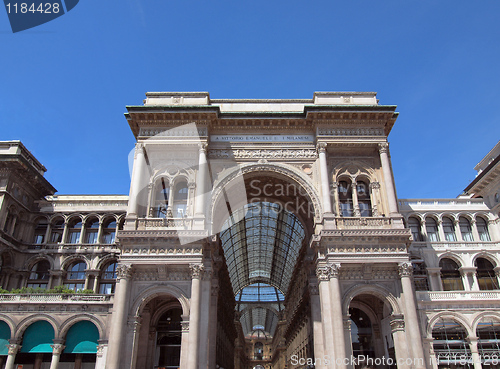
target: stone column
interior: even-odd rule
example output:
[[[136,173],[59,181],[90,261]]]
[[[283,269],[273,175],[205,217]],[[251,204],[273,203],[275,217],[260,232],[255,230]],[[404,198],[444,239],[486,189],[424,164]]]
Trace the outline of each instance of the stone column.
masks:
[[[197,177],[196,186],[196,200],[195,205],[196,211],[196,215],[204,215],[205,209],[205,197],[207,177],[208,170],[207,169],[208,164],[207,163],[206,151],[208,146],[206,143],[201,143],[199,146],[199,161]]]
[[[99,343],[97,347],[96,360],[95,369],[105,369],[106,358],[107,348],[107,341],[101,340],[97,341]]]
[[[457,219],[453,219],[453,220],[455,235],[457,241],[461,241],[462,240],[462,236],[460,231],[459,220]]]
[[[215,368],[216,366],[217,330],[217,314],[218,302],[219,286],[218,279],[212,279],[211,292],[210,314],[209,325],[208,362],[208,368]]]
[[[424,344],[429,355],[429,368],[432,369],[438,369],[438,363],[436,355],[434,349],[434,343],[433,345],[434,338],[427,338],[425,339],[424,340]]]
[[[56,343],[52,345],[51,346],[53,350],[51,363],[50,368],[51,369],[57,369],[59,364],[60,356],[62,353],[65,347],[63,344],[59,343]]]
[[[349,359],[353,356],[352,345],[351,326],[351,322],[350,315],[345,315],[343,319],[343,324],[345,345],[345,349],[346,357]],[[350,360],[349,360],[349,364],[347,366],[348,369],[353,369],[352,361]]]
[[[398,213],[397,201],[395,188],[393,180],[392,171],[388,153],[389,145],[386,141],[382,143],[379,143],[379,150],[381,163],[384,179],[388,201],[390,215],[392,216]]]
[[[109,339],[107,361],[107,369],[124,369],[120,362],[121,360],[123,346],[125,342],[125,336],[127,324],[127,315],[130,286],[133,273],[132,266],[127,264],[119,264],[117,267],[117,280],[116,289],[114,297],[113,312],[111,320],[111,329]]]
[[[408,346],[406,338],[405,329],[405,321],[403,315],[393,315],[390,322],[391,330],[393,338],[396,360],[401,360],[401,364],[398,365],[398,369],[410,369],[411,367],[406,361],[406,359],[411,357],[408,351]]]
[[[497,281],[497,285],[500,286],[500,266],[498,266],[493,269],[494,270]]]
[[[351,190],[352,195],[353,207],[353,214],[355,217],[359,217],[360,216],[360,212],[358,199],[357,188],[357,183],[355,179],[352,179],[351,182],[352,192]]]
[[[320,301],[321,303],[321,316],[323,335],[324,358],[328,358],[331,360],[335,359],[333,326],[332,323],[332,310],[329,285],[330,275],[331,272],[329,267],[326,266],[316,267],[316,275],[318,279]]]
[[[476,220],[474,219],[473,218],[470,222],[473,238],[474,241],[477,242],[481,242],[481,241],[477,228]]]
[[[200,281],[204,268],[203,264],[190,264],[191,274],[192,278],[190,307],[189,328],[189,354],[187,362],[187,369],[198,369],[199,336],[200,314],[200,304],[201,296]]]
[[[181,346],[180,363],[179,367],[180,369],[184,369],[187,367],[188,357],[190,354],[188,345],[189,343],[189,316],[182,315],[181,328],[182,331],[181,336]]]
[[[346,369],[345,361],[346,355],[344,329],[344,316],[342,310],[342,295],[340,289],[339,275],[341,264],[333,263],[335,264],[330,265],[330,279],[329,284],[332,315],[333,339],[335,343],[335,348],[336,368],[341,369]]]
[[[441,274],[441,268],[439,267],[427,267],[428,275],[429,273],[430,290],[433,291],[443,291],[441,277],[440,272]]]
[[[99,226],[97,236],[97,242],[95,243],[99,244],[102,243],[102,239],[103,225],[103,219],[99,219]]]
[[[336,182],[335,181],[332,185],[332,191],[334,195],[334,200],[335,216],[339,217],[340,215],[340,206],[338,188],[338,183]]]
[[[410,262],[405,262],[398,265],[398,269],[401,280],[403,295],[404,293],[405,311],[405,323],[411,344],[410,347],[413,354],[412,358],[416,360],[415,367],[417,369],[425,369],[425,362],[420,362],[420,360],[425,361],[425,357],[423,353],[422,340],[417,314],[417,309],[414,297],[413,285],[411,278],[413,267]]]
[[[330,196],[330,188],[329,183],[327,162],[326,155],[326,150],[327,144],[323,142],[318,142],[317,149],[319,154],[320,170],[321,183],[323,199],[323,203],[324,213],[332,213],[331,201]]]
[[[62,244],[67,243],[67,238],[69,229],[68,228],[68,223],[66,219],[64,221],[63,235],[62,233],[61,242]]]
[[[8,349],[8,355],[7,360],[5,365],[5,369],[14,369],[14,366],[15,358],[17,354],[21,347],[22,346],[16,343],[10,343],[7,345]]]
[[[132,325],[133,333],[132,354],[131,352],[130,369],[135,369],[137,364],[137,360],[139,344],[139,338],[142,319],[140,316],[134,316],[130,323]]]
[[[464,290],[469,291],[479,291],[479,289],[476,272],[477,267],[460,267],[459,270],[461,274],[463,281],[464,286]]]
[[[440,219],[436,221],[436,224],[438,228],[438,237],[440,241],[444,242],[448,242],[445,235],[443,227],[443,221]]]
[[[479,338],[470,336],[470,337],[466,338],[469,343],[471,352],[471,356],[473,364],[474,369],[482,369],[481,360],[481,358],[478,351],[478,339]]]
[[[378,203],[379,195],[378,197],[378,192],[380,188],[380,183],[378,182],[372,182],[369,184],[370,198],[372,210],[372,216],[374,217],[378,217],[379,215]]]
[[[132,180],[131,188],[127,213],[127,217],[132,218],[137,218],[139,209],[139,194],[141,190],[142,180],[142,176],[146,165],[144,151],[144,145],[141,143],[137,143],[136,146],[134,160],[134,164]],[[111,351],[109,355],[112,355]]]
[[[323,332],[321,310],[321,302],[319,294],[318,282],[314,280],[309,282],[309,290],[310,298],[311,314],[312,324],[314,343],[314,350],[315,358],[321,359],[324,357]]]

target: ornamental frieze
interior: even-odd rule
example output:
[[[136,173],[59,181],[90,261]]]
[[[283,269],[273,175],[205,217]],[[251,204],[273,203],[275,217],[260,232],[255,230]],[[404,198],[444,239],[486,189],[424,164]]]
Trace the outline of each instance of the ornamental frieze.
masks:
[[[317,159],[317,154],[316,150],[310,149],[259,149],[253,150],[239,149],[235,150],[221,149],[211,149],[208,153],[208,157],[214,159],[224,159],[228,158],[241,159],[258,159],[262,158],[271,159]]]
[[[341,129],[325,128],[320,128],[318,131],[318,135],[338,136],[384,136],[384,129],[380,128],[376,129],[372,128],[365,128]]]

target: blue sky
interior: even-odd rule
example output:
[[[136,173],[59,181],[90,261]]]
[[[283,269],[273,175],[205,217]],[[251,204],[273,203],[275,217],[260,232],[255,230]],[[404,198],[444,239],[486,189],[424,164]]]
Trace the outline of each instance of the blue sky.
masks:
[[[397,0],[303,1],[209,1],[133,0],[111,1],[82,0],[73,10],[56,20],[29,30],[12,34],[6,12],[0,8],[0,140],[20,139],[48,169],[46,176],[60,193],[129,194],[127,155],[134,145],[134,138],[123,115],[126,105],[141,105],[145,91],[209,91],[212,98],[312,98],[313,91],[377,91],[381,104],[397,105],[400,116],[389,138],[398,194],[400,198],[456,197],[475,176],[474,165],[500,140],[500,28],[498,24],[500,1]]]

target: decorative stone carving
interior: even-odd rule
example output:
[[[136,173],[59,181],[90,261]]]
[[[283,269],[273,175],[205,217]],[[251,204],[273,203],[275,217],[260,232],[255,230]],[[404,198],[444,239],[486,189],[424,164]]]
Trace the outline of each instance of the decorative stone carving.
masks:
[[[196,263],[190,263],[189,266],[191,273],[191,277],[194,279],[199,279],[201,278],[204,271],[204,265],[202,264]]]
[[[324,267],[317,267],[316,270],[316,275],[319,281],[326,281],[330,280],[330,268],[326,266],[322,266]]]
[[[219,288],[220,289],[218,285],[212,285],[211,288],[211,294],[212,296],[217,297],[219,292]]]
[[[384,143],[379,143],[378,145],[379,149],[379,153],[388,153],[388,148],[389,144],[386,142],[382,142]]]
[[[97,351],[96,353],[97,357],[102,357],[104,353],[104,349],[106,345],[98,345],[97,347]]]
[[[369,185],[370,189],[380,189],[380,183],[378,182],[371,182]]]
[[[349,128],[345,128],[341,129],[337,128],[322,128],[318,130],[318,135],[337,136],[384,136],[384,130],[375,128],[354,128],[356,129]]]
[[[406,277],[411,277],[413,273],[413,266],[411,262],[406,262],[398,264],[398,271],[401,278]]]
[[[200,153],[206,153],[208,146],[208,144],[206,143],[201,143],[198,145]]]
[[[317,154],[315,150],[307,149],[257,149],[253,150],[243,149],[232,150],[228,149],[211,149],[208,153],[208,158],[219,159],[229,158],[242,159],[261,159],[265,158],[270,159],[317,159]]]
[[[392,333],[394,333],[398,331],[403,331],[405,330],[405,326],[404,317],[401,315],[397,315],[399,316],[393,316],[391,321],[390,322],[391,329]]]
[[[119,264],[116,269],[117,277],[117,279],[128,279],[132,278],[133,274],[133,268],[131,265],[127,264]]]
[[[189,321],[181,321],[181,328],[182,332],[189,332]]]
[[[8,349],[8,355],[16,355],[19,350],[20,350],[21,346],[22,345],[16,344],[9,344],[7,345]]]
[[[61,355],[65,347],[63,344],[53,344],[49,346],[51,346],[53,350],[53,354],[56,355]]]
[[[319,295],[319,289],[317,284],[309,284],[309,291],[310,295]]]
[[[339,263],[334,263],[329,266],[330,277],[333,277],[338,278],[340,273],[341,264]]]
[[[324,142],[319,142],[317,145],[317,149],[318,153],[325,153],[326,151],[327,144]]]

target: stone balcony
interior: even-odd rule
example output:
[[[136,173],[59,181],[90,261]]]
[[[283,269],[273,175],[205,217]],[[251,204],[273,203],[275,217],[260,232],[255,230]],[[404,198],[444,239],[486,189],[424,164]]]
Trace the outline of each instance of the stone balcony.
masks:
[[[114,295],[77,294],[54,294],[50,293],[34,294],[16,294],[8,293],[6,294],[0,294],[0,303],[12,302],[19,303],[66,303],[100,303],[98,304],[104,303],[113,304]]]
[[[337,229],[359,229],[380,228],[384,228],[388,229],[391,228],[391,219],[383,217],[339,217],[335,219]]]
[[[487,307],[491,305],[492,306],[497,307],[500,301],[500,290],[494,290],[492,291],[416,291],[416,295],[419,307],[425,308],[424,306],[429,307],[431,306],[437,308],[455,308],[475,305],[473,306],[479,305]]]
[[[484,250],[498,250],[500,247],[500,243],[492,241],[480,241],[466,242],[462,241],[456,242],[450,242],[446,241],[434,242],[427,241],[417,242],[413,241],[410,248],[429,248],[438,251],[445,251],[449,250],[458,251],[466,251],[473,250],[471,251]]]
[[[180,229],[192,229],[193,219],[189,218],[141,218],[137,220],[137,230],[159,229],[163,228]]]

